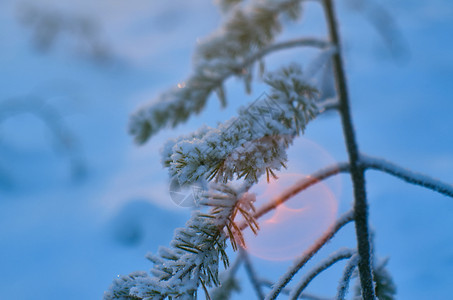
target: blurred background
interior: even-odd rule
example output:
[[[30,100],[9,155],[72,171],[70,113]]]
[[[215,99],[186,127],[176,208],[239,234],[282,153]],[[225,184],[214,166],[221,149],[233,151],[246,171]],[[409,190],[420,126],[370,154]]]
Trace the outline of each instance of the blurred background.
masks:
[[[190,215],[190,209],[177,206],[170,200],[167,172],[160,165],[159,150],[167,138],[190,132],[205,124],[212,126],[235,115],[238,107],[256,99],[266,88],[261,82],[256,83],[250,95],[244,94],[243,84],[232,78],[227,83],[229,106],[223,110],[214,95],[206,110],[183,126],[160,133],[143,146],[135,146],[127,131],[128,117],[137,107],[185,79],[191,72],[191,59],[197,42],[220,25],[221,14],[212,0],[126,1],[112,0],[106,1],[0,0],[0,299],[100,299],[116,276],[138,270],[149,270],[152,266],[144,257],[148,251],[155,252],[159,245],[168,246],[175,228],[183,226]],[[387,0],[366,1],[345,0],[337,2],[344,47],[343,51],[349,82],[354,121],[361,150],[453,184],[453,38],[453,4],[446,0],[398,2]],[[370,218],[375,234],[375,247],[378,258],[390,257],[388,268],[396,283],[398,299],[451,299],[453,272],[453,200],[375,172],[367,173],[370,207]],[[333,113],[318,118],[307,127],[306,135],[291,148],[288,172],[307,175],[318,168],[346,159],[339,118]],[[278,40],[292,37],[325,35],[323,13],[318,3],[308,2],[300,22],[290,22]],[[252,253],[258,273],[273,281],[292,264],[290,260]],[[328,183],[333,191],[335,216],[349,209],[352,198],[348,176],[340,176]],[[270,71],[284,62],[297,61],[306,66],[317,54],[314,50],[295,49],[268,57],[265,61]],[[340,264],[314,281],[308,291],[325,296],[333,296],[344,264]],[[321,258],[341,246],[354,246],[354,226],[348,225],[335,241],[319,254]],[[244,278],[243,293],[236,298],[254,297],[250,286]],[[290,229],[301,224],[286,224]],[[237,276],[246,278],[242,270]]]

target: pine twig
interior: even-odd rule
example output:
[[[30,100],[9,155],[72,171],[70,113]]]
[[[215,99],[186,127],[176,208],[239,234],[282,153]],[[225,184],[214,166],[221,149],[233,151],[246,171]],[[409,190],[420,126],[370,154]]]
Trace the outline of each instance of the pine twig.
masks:
[[[217,91],[223,106],[226,100],[223,88],[224,81],[233,76],[243,76],[243,71],[248,69],[255,63],[271,53],[285,49],[297,47],[313,47],[321,49],[328,48],[331,44],[319,38],[311,37],[288,40],[272,44],[240,59],[238,59],[227,68],[219,66],[215,76],[211,76],[208,80],[203,81],[203,85],[202,90],[198,91],[203,95],[190,105],[196,107],[195,111],[188,110],[180,101],[195,101],[184,97],[178,100],[176,99],[180,96],[174,94],[175,90],[173,89],[161,95],[157,104],[155,102],[138,109],[132,116],[132,120],[129,126],[130,133],[135,136],[136,143],[144,144],[149,138],[162,128],[168,125],[174,127],[179,124],[186,121],[190,115],[201,110],[204,106],[211,93]],[[186,115],[178,121],[177,116],[167,111],[170,109],[175,109],[175,106],[186,111]],[[185,83],[191,82],[199,76],[200,71],[204,67],[199,67],[200,69],[195,71],[193,75],[186,79]],[[159,124],[151,121],[147,116],[158,115],[163,119],[159,121]],[[194,88],[199,89],[199,83],[191,87],[187,86],[184,89]],[[179,92],[183,89],[175,89]]]

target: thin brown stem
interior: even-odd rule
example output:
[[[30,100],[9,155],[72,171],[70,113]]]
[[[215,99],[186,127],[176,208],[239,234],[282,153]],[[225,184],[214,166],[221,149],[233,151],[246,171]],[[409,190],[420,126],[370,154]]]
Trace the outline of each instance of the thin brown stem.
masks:
[[[344,173],[349,171],[350,167],[349,163],[342,162],[325,168],[318,171],[300,180],[290,187],[285,190],[278,196],[269,201],[269,202],[258,209],[254,216],[257,219],[276,208],[283,203],[287,201],[294,196],[304,190],[314,185],[319,182],[324,180],[332,176],[340,173]],[[238,226],[242,231],[248,226],[247,222],[243,222]]]

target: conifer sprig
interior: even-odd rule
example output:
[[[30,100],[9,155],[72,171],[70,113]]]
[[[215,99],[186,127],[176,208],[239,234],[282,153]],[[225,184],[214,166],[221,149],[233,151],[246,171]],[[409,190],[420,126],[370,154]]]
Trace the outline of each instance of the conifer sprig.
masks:
[[[297,19],[301,11],[301,0],[281,0],[279,1],[253,1],[246,7],[234,7],[228,15],[223,25],[215,32],[200,43],[196,50],[193,76],[162,94],[151,103],[141,108],[131,116],[129,130],[138,144],[143,144],[154,134],[164,127],[169,126],[173,127],[185,121],[193,114],[199,113],[203,109],[210,94],[216,92],[222,104],[226,105],[226,98],[224,89],[222,85],[223,81],[233,73],[244,79],[247,91],[249,92],[252,78],[252,68],[255,61],[248,58],[260,59],[249,53],[256,53],[273,43],[275,36],[282,30],[281,17],[286,16],[292,19]]]
[[[219,265],[221,261],[225,269],[229,266],[229,260],[226,251],[226,241],[229,237],[233,249],[237,249],[238,245],[244,245],[244,239],[235,219],[239,214],[255,232],[259,229],[253,215],[255,211],[253,203],[255,199],[254,195],[247,193],[248,187],[235,188],[230,185],[222,184],[212,184],[210,190],[202,194],[200,201],[201,209],[194,212],[184,228],[177,229],[169,248],[165,247],[159,247],[158,255],[148,254],[147,258],[154,263],[150,276],[145,272],[136,272],[116,279],[104,296],[104,300],[122,299],[194,299],[200,284],[205,287],[217,286],[220,284],[219,275]]]
[[[162,162],[169,170],[170,176],[177,179],[181,185],[189,184],[201,178],[225,183],[231,180],[243,178],[248,183],[256,183],[261,175],[275,176],[274,171],[280,169],[287,162],[286,150],[296,136],[303,132],[308,122],[316,116],[320,110],[316,101],[317,97],[316,89],[307,84],[300,67],[296,63],[272,73],[268,74],[264,81],[271,87],[270,95],[264,94],[249,106],[240,109],[238,115],[215,128],[203,127],[196,133],[167,142],[164,148]]]

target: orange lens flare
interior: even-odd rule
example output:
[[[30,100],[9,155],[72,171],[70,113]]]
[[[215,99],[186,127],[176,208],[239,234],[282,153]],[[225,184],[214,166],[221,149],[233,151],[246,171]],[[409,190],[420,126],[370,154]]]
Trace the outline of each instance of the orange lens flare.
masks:
[[[306,174],[310,174],[318,170],[337,163],[337,160],[333,158],[331,154],[321,145],[305,137],[301,136],[294,140],[294,143],[289,148],[287,152],[288,156],[288,168],[285,172],[289,173]],[[323,182],[330,188],[333,194],[338,196],[339,199],[342,192],[342,181],[340,176],[334,176]]]
[[[325,232],[335,221],[337,213],[338,205],[336,198],[330,188],[322,182],[318,182],[317,184],[299,193],[286,202],[279,205],[276,209],[264,216],[259,221],[260,229],[256,237],[249,229],[244,231],[244,235],[246,244],[246,249],[253,255],[263,259],[276,261],[289,260],[299,256]],[[257,194],[258,207],[274,198],[287,188],[307,176],[299,174],[279,174],[279,179],[273,179],[268,183],[264,180],[257,184],[251,191]]]

